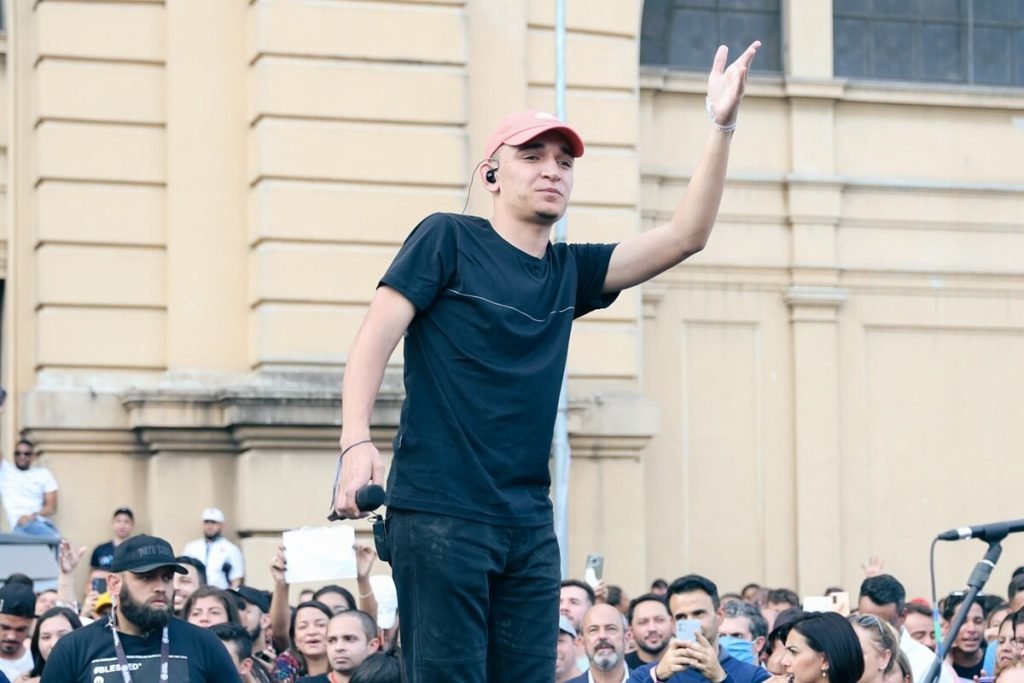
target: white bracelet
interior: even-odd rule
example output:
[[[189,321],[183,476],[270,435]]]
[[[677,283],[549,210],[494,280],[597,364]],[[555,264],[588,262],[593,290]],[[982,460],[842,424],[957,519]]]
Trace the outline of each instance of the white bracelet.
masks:
[[[722,132],[732,132],[736,130],[737,125],[735,121],[731,124],[727,125],[722,125],[717,122],[715,118],[712,104],[710,98],[706,96],[706,110],[711,121],[718,130]]]

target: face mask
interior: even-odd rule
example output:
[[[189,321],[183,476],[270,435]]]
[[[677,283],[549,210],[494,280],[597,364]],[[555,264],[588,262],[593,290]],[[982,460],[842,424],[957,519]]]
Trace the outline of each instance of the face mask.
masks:
[[[752,642],[748,641],[732,636],[720,636],[718,640],[721,650],[736,659],[749,664],[755,664]]]

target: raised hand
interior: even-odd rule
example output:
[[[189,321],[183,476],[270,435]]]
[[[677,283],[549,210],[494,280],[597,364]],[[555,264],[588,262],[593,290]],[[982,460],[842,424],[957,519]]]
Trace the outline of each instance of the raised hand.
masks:
[[[276,585],[287,585],[285,577],[287,562],[285,556],[285,549],[283,545],[279,545],[270,565],[270,573]]]
[[[369,577],[371,569],[377,557],[376,551],[372,544],[361,541],[357,541],[352,545],[356,553],[357,571],[357,578]]]
[[[728,48],[723,45],[718,47],[708,81],[707,97],[713,121],[720,127],[730,127],[735,124],[740,103],[743,97],[748,72],[758,49],[761,45],[760,41],[754,41],[727,69]]]
[[[79,564],[86,551],[86,546],[80,547],[77,551],[72,548],[70,542],[66,539],[62,539],[60,543],[58,554],[60,572],[66,574],[71,574]]]
[[[877,556],[870,556],[867,561],[861,564],[865,577],[873,577],[878,576],[884,573],[885,566],[883,560]]]

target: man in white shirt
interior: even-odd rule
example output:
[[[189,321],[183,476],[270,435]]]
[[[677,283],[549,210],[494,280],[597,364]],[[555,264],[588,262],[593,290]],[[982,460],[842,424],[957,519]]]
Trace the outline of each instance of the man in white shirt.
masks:
[[[12,464],[6,461],[0,461],[0,494],[7,519],[13,533],[59,540],[61,536],[50,517],[57,511],[57,482],[51,472],[43,467],[32,467],[34,456],[34,445],[26,439],[20,439],[16,445]]]
[[[901,583],[891,575],[882,574],[866,578],[861,585],[858,606],[858,611],[863,614],[872,614],[890,623],[900,634],[900,648],[907,656],[910,663],[915,683],[922,680],[929,669],[936,654],[926,646],[912,638],[904,627],[907,612],[905,599],[906,593]],[[953,683],[953,679],[947,667],[943,666],[940,670],[940,683]]]
[[[11,583],[0,589],[0,674],[6,675],[8,679],[13,680],[21,674],[30,671],[33,666],[33,659],[30,649],[24,644],[31,635],[31,628],[34,618],[35,596],[31,587],[18,583]]]
[[[241,586],[243,582],[245,573],[243,554],[239,548],[221,535],[225,519],[223,512],[217,508],[205,508],[202,515],[204,538],[191,541],[186,545],[182,554],[200,560],[205,564],[208,584],[224,589]]]

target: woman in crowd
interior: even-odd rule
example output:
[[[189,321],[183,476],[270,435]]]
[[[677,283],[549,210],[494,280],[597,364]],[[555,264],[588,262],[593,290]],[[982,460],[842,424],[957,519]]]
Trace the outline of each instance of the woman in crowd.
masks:
[[[73,610],[64,607],[52,607],[46,611],[37,619],[31,640],[30,648],[34,663],[33,668],[27,673],[22,674],[11,683],[39,683],[47,660],[53,648],[61,637],[83,626],[80,620]]]
[[[891,671],[884,676],[883,683],[914,683],[913,678],[913,673],[909,658],[903,650],[898,650],[895,657],[896,665]]]
[[[786,639],[785,653],[781,662],[794,683],[857,683],[864,672],[864,655],[854,629],[846,619],[834,612],[811,613],[793,623]]]
[[[785,648],[786,639],[794,622],[804,617],[806,613],[799,608],[792,608],[782,612],[776,617],[774,625],[769,634],[764,648],[761,654],[761,658],[765,669],[775,676],[786,675],[786,669],[782,664],[782,660],[786,653]]]
[[[198,587],[183,604],[182,617],[191,624],[205,628],[209,628],[215,625],[225,623],[242,624],[233,595],[221,589],[210,585]]]
[[[274,660],[273,679],[278,683],[294,683],[303,676],[311,676],[330,673],[330,665],[326,648],[327,625],[333,614],[328,607],[317,601],[308,601],[299,604],[291,617],[288,635],[291,646]]]
[[[1015,624],[1017,613],[1008,613],[999,625],[995,642],[995,650],[993,671],[997,674],[1005,669],[1013,666],[1019,661],[1021,653],[1020,647],[1014,636]]]
[[[897,664],[897,655],[900,651],[898,637],[892,627],[874,615],[867,614],[850,615],[849,620],[858,638],[864,657],[864,673],[860,679],[861,683],[883,683],[885,677],[895,669]]]

